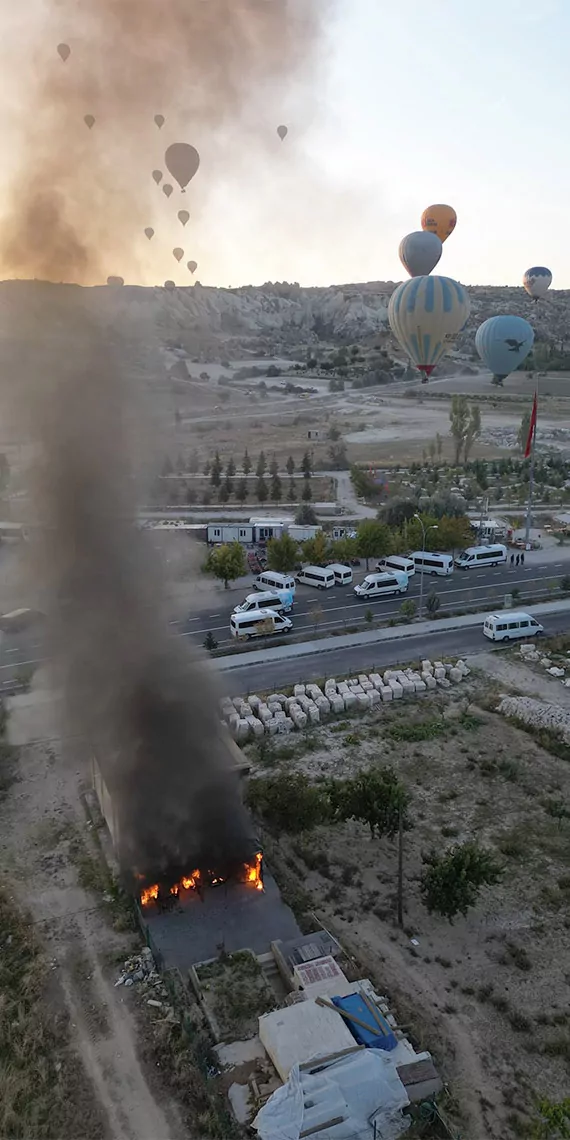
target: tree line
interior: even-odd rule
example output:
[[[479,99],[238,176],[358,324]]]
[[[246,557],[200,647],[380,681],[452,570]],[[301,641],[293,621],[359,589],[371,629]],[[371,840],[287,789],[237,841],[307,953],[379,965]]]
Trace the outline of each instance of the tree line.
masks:
[[[297,469],[294,458],[289,455],[282,473],[275,452],[269,461],[263,449],[258,455],[255,466],[246,448],[240,464],[239,472],[234,456],[230,456],[224,465],[218,451],[203,466],[202,473],[209,481],[212,492],[206,492],[209,503],[212,494],[216,493],[218,502],[226,504],[233,495],[237,502],[245,503],[251,494],[255,501],[263,503],[269,500],[277,504],[285,499],[294,504],[300,497],[303,503],[310,503],[313,497],[311,480],[314,473],[312,456],[309,451],[305,452],[299,465],[299,472],[304,476],[300,496],[293,477]],[[198,463],[194,452],[186,468],[181,456],[175,466],[169,458],[164,461],[162,472],[163,477],[178,473],[198,473]],[[188,502],[195,502],[198,494],[191,486],[186,493]],[[250,476],[253,470],[256,480],[252,487]],[[289,478],[288,487],[283,486],[285,475]]]

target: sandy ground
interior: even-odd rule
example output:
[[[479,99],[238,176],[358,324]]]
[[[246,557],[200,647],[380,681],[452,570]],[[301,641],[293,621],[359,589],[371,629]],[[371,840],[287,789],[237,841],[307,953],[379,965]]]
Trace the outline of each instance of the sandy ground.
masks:
[[[395,1004],[401,1023],[409,1027],[423,1048],[431,1049],[450,1089],[462,1135],[471,1140],[518,1140],[534,1111],[536,1094],[559,1100],[568,1088],[568,1039],[570,984],[567,959],[570,870],[569,821],[558,822],[548,811],[551,805],[570,796],[570,766],[539,748],[529,736],[475,704],[468,709],[481,723],[464,728],[458,718],[470,691],[465,688],[445,702],[446,730],[435,738],[410,743],[395,739],[390,729],[441,714],[441,703],[428,698],[419,706],[383,706],[378,714],[319,729],[298,744],[292,757],[259,771],[270,776],[277,765],[305,770],[312,778],[341,777],[376,763],[392,764],[411,791],[414,826],[405,836],[405,930],[395,924],[396,843],[371,839],[367,830],[357,823],[318,828],[300,837],[281,838],[277,849],[282,874],[309,892],[310,906],[325,926],[332,928]],[[418,885],[422,853],[432,847],[439,849],[473,838],[495,851],[506,869],[500,884],[483,892],[476,909],[450,923],[428,913],[421,902]],[[482,699],[481,682],[473,681],[470,697]]]
[[[20,746],[20,775],[0,809],[0,852],[5,875],[18,900],[32,911],[60,983],[71,1024],[72,1043],[81,1060],[107,1125],[105,1140],[189,1140],[170,1097],[162,1091],[155,1073],[147,1069],[139,1056],[135,1021],[126,990],[115,988],[116,961],[133,947],[133,935],[118,934],[111,926],[98,898],[78,885],[77,873],[69,848],[70,837],[77,836],[89,842],[89,826],[78,797],[84,785],[87,755],[77,742],[67,741],[62,747],[57,737],[56,709],[50,691],[43,690],[13,699],[11,718],[11,739]]]
[[[468,664],[480,670],[498,682],[526,696],[570,709],[570,690],[561,684],[560,680],[547,674],[539,664],[525,664],[515,650],[506,655],[489,652],[477,654],[469,658]]]

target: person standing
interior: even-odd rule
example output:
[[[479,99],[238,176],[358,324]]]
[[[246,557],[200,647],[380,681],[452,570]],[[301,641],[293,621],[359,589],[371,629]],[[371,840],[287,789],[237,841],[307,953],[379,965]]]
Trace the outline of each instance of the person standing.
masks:
[[[524,552],[521,552],[520,559],[521,566],[524,566],[525,558]]]
[[[514,557],[515,559],[514,553],[511,553],[510,559],[511,569],[514,565]]]

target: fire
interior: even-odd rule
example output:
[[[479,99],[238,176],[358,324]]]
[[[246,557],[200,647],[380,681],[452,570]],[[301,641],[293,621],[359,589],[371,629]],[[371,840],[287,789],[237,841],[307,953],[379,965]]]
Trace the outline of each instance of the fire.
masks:
[[[158,898],[159,890],[159,884],[153,884],[153,885],[143,890],[141,894],[141,902],[142,906],[150,905],[149,904]]]
[[[263,890],[262,865],[262,853],[258,852],[255,857],[255,861],[251,864],[246,864],[246,877],[245,881],[254,885],[256,889],[261,891]]]
[[[212,872],[202,872],[198,868],[169,887],[167,892],[172,896],[178,898],[181,890],[195,890],[199,888],[204,880],[209,886],[217,886],[222,884],[226,881],[223,877],[217,876]],[[263,857],[261,852],[257,852],[252,863],[244,864],[242,872],[239,876],[239,880],[254,887],[255,890],[263,891]],[[159,900],[161,891],[160,884],[156,883],[142,890],[140,897],[141,904],[144,908]]]

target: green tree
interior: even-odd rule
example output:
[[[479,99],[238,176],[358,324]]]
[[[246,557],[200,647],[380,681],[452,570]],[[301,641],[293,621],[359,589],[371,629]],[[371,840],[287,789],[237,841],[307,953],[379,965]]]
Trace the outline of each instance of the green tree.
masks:
[[[309,502],[304,502],[299,506],[295,515],[295,523],[302,526],[317,525],[318,520],[316,512],[313,506]]]
[[[400,527],[405,522],[412,519],[417,510],[416,502],[412,499],[396,496],[380,508],[379,519],[390,527]]]
[[[234,481],[226,471],[225,481],[224,479],[224,485],[228,493],[228,499],[234,491]]]
[[[338,441],[341,437],[341,432],[337,425],[333,424],[330,427],[327,433],[327,438],[333,442]]]
[[[267,501],[268,496],[269,492],[267,484],[263,477],[258,477],[256,485],[256,496],[258,501],[262,503]]]
[[[214,458],[211,464],[210,475],[210,482],[215,487],[219,487],[221,482],[222,465],[218,450],[216,452]]]
[[[310,606],[308,613],[308,616],[313,626],[313,636],[316,636],[318,628],[324,619],[324,612],[322,606],[317,601]]]
[[[295,471],[295,462],[291,454],[286,461],[286,469],[289,476],[292,477]]]
[[[267,469],[267,462],[265,454],[262,449],[258,457],[256,468],[256,474],[259,480],[263,477]]]
[[[211,469],[211,463],[209,459],[206,459],[203,469],[203,473],[205,477],[208,477],[210,473]]]
[[[252,467],[252,462],[250,456],[249,458],[248,450],[246,447],[242,461],[242,469],[243,473],[247,476],[250,472]]]
[[[368,571],[370,558],[380,558],[390,553],[392,549],[392,541],[389,528],[379,521],[371,519],[360,523],[357,534],[357,549],[359,556],[365,558]]]
[[[325,566],[329,557],[329,544],[326,535],[320,530],[314,538],[306,540],[302,545],[303,557],[304,561],[312,565],[321,566]]]
[[[275,454],[274,452],[269,466],[269,473],[272,478],[276,477],[279,472],[279,465]]]
[[[429,442],[428,450],[429,458],[432,465],[434,464],[436,455],[436,444],[433,440]]]
[[[416,602],[412,599],[407,599],[401,604],[400,611],[403,619],[407,622],[411,622],[415,617],[417,613],[417,607]]]
[[[570,1097],[558,1102],[552,1102],[547,1099],[541,1099],[538,1103],[538,1110],[542,1119],[536,1123],[529,1135],[532,1140],[570,1140]]]
[[[282,482],[279,475],[274,475],[271,481],[270,496],[272,502],[279,503],[282,498]]]
[[[203,644],[204,648],[209,651],[215,650],[218,646],[218,642],[211,631],[207,631]]]
[[[482,848],[475,842],[471,841],[452,846],[441,855],[434,850],[422,858],[426,868],[420,878],[420,890],[423,901],[429,912],[438,914],[446,918],[451,922],[459,914],[466,915],[468,909],[476,904],[482,887],[495,885],[502,877],[502,868],[492,853]]]
[[[441,601],[434,588],[432,587],[429,591],[426,598],[425,605],[426,610],[429,616],[433,618],[438,612],[441,605]]]
[[[237,483],[236,492],[236,497],[237,501],[243,504],[247,500],[249,491],[247,479],[243,478]]]
[[[293,772],[289,770],[268,778],[255,778],[248,780],[247,799],[250,808],[276,830],[294,833],[310,829],[326,820],[329,813],[328,799],[321,789],[312,785],[304,773]]]
[[[354,819],[368,826],[372,837],[381,838],[385,836],[392,839],[398,834],[400,823],[400,812],[403,816],[405,826],[409,825],[407,814],[409,803],[409,794],[391,767],[369,769],[350,779],[335,782],[337,786],[330,789],[329,793],[335,818],[343,820]]]
[[[222,545],[212,550],[207,561],[207,568],[215,577],[224,582],[224,587],[228,589],[228,583],[245,574],[246,570],[245,553],[243,546],[239,542],[235,541],[229,544]]]
[[[296,502],[297,498],[295,483],[292,478],[289,482],[289,486],[288,491],[287,498],[290,503]]]
[[[479,405],[475,403],[470,406],[467,428],[464,441],[464,461],[467,465],[471,451],[476,440],[480,437],[481,431],[481,414]]]
[[[467,398],[465,395],[455,394],[452,397],[451,407],[449,416],[450,420],[450,433],[452,437],[454,445],[454,462],[455,466],[459,465],[469,428],[470,416]]]
[[[304,502],[310,502],[312,499],[312,491],[310,479],[305,478],[302,493],[302,498]]]
[[[229,459],[226,466],[226,478],[233,478],[236,473],[236,466],[235,461],[233,455]]]
[[[437,549],[443,551],[452,551],[461,549],[473,543],[473,531],[467,516],[453,517],[445,515],[437,521],[437,530],[430,532]]]
[[[218,487],[218,501],[223,504],[227,503],[230,497],[230,490],[229,492],[227,481],[225,481]]]
[[[306,480],[310,479],[313,472],[311,455],[310,455],[309,451],[306,451],[303,456],[301,463],[301,469]]]
[[[443,441],[441,435],[438,433],[436,433],[436,450],[438,462],[441,462],[443,445]]]
[[[345,537],[337,540],[330,544],[330,551],[331,555],[337,562],[349,564],[351,559],[357,557],[357,539]]]
[[[339,471],[348,469],[350,465],[348,459],[346,446],[344,442],[334,443],[328,448],[327,454],[331,470]]]
[[[287,573],[295,569],[298,559],[298,543],[286,532],[279,538],[270,539],[267,544],[267,549],[268,569],[282,573]]]

